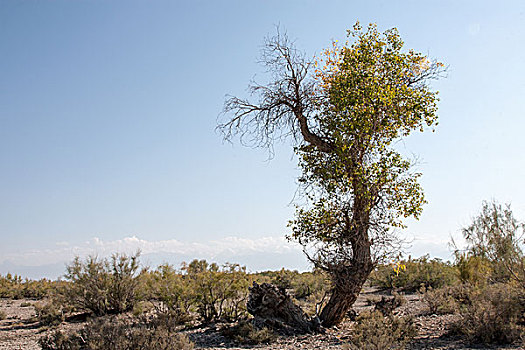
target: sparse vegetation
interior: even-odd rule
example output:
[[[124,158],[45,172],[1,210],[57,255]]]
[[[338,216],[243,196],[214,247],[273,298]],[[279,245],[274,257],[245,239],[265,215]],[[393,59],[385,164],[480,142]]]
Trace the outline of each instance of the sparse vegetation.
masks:
[[[273,331],[266,327],[263,327],[259,329],[254,326],[252,322],[248,321],[241,321],[235,325],[230,327],[226,327],[222,329],[222,334],[240,344],[251,345],[263,344],[267,344],[272,342],[276,340],[277,335]]]
[[[383,316],[382,312],[374,311],[372,312],[366,312],[359,316],[352,332],[351,342],[345,345],[345,349],[350,350],[359,350],[363,349],[372,350],[401,349],[418,333],[411,319],[407,317]]]
[[[414,292],[423,289],[433,288],[434,289],[454,284],[458,281],[458,275],[457,268],[450,263],[437,259],[430,259],[427,255],[419,258],[398,261],[397,265],[404,266],[402,269],[395,269],[393,265],[381,265],[373,271],[369,279],[371,284],[383,288],[394,288],[402,290],[406,292]]]
[[[10,295],[14,299],[26,295],[47,295],[47,300],[38,302],[22,301],[20,307],[34,307],[41,326],[58,326],[70,317],[86,316],[78,313],[89,313],[95,317],[77,332],[65,333],[59,329],[42,338],[40,342],[43,349],[191,349],[193,345],[179,330],[219,322],[219,331],[236,344],[246,345],[267,344],[275,341],[278,335],[261,323],[257,328],[248,316],[246,306],[248,288],[253,281],[272,283],[283,289],[312,316],[319,313],[320,305],[329,298],[330,281],[326,274],[318,270],[302,273],[285,269],[252,274],[246,273],[246,268],[236,264],[219,265],[202,260],[195,260],[177,269],[166,263],[153,270],[141,269],[137,255],[115,255],[109,259],[90,257],[85,260],[76,259],[67,266],[67,281],[55,282],[44,280],[33,283],[18,276],[7,275],[1,279],[2,296]],[[475,249],[471,247],[457,254],[455,264],[425,257],[397,261],[396,264],[379,266],[370,277],[370,284],[391,290],[391,296],[367,295],[369,311],[361,310],[350,318],[354,323],[346,349],[402,349],[417,331],[410,317],[400,317],[397,308],[407,301],[397,291],[421,293],[430,313],[435,315],[456,314],[457,320],[452,326],[452,332],[468,341],[480,343],[521,343],[525,338],[525,289],[520,279],[521,260],[523,256],[520,244],[512,245],[512,259],[491,259],[476,252],[484,251],[479,239]],[[0,319],[5,318],[5,312],[0,312]],[[492,244],[492,239],[483,244]]]
[[[178,333],[172,331],[172,326],[167,318],[141,319],[129,319],[114,316],[97,318],[89,322],[77,333],[65,333],[58,330],[51,334],[41,338],[40,343],[43,350],[103,350],[107,349],[116,350],[138,349],[145,350],[188,350],[193,349],[193,345],[185,335]]]
[[[525,341],[525,295],[524,290],[508,283],[499,283],[472,290],[471,297],[471,303],[460,309],[461,319],[455,323],[454,328],[455,333],[464,335],[471,341],[483,343],[502,343],[506,344],[513,343],[517,341]]]

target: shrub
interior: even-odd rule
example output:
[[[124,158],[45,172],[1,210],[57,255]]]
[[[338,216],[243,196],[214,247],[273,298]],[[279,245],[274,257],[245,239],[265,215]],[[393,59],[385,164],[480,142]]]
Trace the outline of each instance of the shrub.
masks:
[[[525,224],[517,220],[508,204],[504,206],[494,201],[484,201],[480,212],[468,227],[462,229],[462,235],[466,242],[466,249],[459,250],[453,240],[452,245],[456,248],[455,253],[458,265],[467,264],[466,268],[467,275],[463,277],[471,277],[470,270],[475,270],[475,266],[468,270],[469,265],[482,264],[485,271],[480,272],[485,276],[484,280],[492,282],[506,282],[513,280],[520,282],[525,288],[525,255],[523,250],[525,233]]]
[[[7,316],[5,312],[1,310],[0,311],[0,321],[6,319]]]
[[[475,287],[469,284],[461,284],[453,286],[448,286],[438,289],[430,289],[425,292],[423,299],[429,307],[430,314],[449,314],[458,312],[463,307],[470,305],[473,291]]]
[[[346,344],[343,348],[349,350],[355,350],[362,349],[375,350],[398,349],[402,348],[416,335],[417,331],[410,318],[389,316],[385,317],[378,311],[372,312],[364,312],[357,318],[357,322],[352,332],[352,339],[350,343]]]
[[[48,326],[55,326],[59,324],[65,320],[65,316],[68,311],[71,311],[65,305],[59,302],[55,298],[49,302],[44,304],[38,303],[34,304],[37,319],[41,325]]]
[[[177,318],[180,324],[191,321],[190,309],[192,305],[193,292],[191,287],[188,282],[188,279],[183,277],[181,272],[177,271],[170,264],[165,264],[159,266],[156,270],[148,273],[144,276],[148,299],[154,301],[154,305],[157,311],[164,314],[168,314],[172,317]]]
[[[70,281],[66,293],[71,305],[78,309],[89,311],[98,316],[113,313],[120,313],[132,310],[140,298],[138,293],[140,281],[138,277],[139,262],[138,262],[139,252],[131,256],[114,254],[110,260],[106,259],[101,260],[96,257],[89,257],[83,262],[77,257],[67,268],[66,278]]]
[[[508,284],[499,284],[489,285],[483,288],[473,289],[470,297],[472,302],[460,310],[461,319],[455,324],[453,332],[465,335],[469,341],[487,343],[512,343],[519,340],[525,340],[525,291],[513,285]]]
[[[252,322],[248,321],[241,321],[236,325],[232,327],[227,327],[222,329],[222,334],[231,339],[241,344],[250,345],[264,344],[268,344],[276,340],[276,334],[271,330],[266,327],[259,329],[254,326]]]
[[[458,270],[458,274],[460,279],[462,283],[468,283],[476,285],[483,285],[489,281],[489,277],[493,274],[492,263],[485,258],[477,256],[467,256],[466,254],[462,254],[456,253],[456,265]]]
[[[326,274],[319,270],[315,270],[312,272],[305,272],[296,274],[293,278],[291,282],[291,287],[293,291],[293,296],[297,299],[305,299],[313,295],[318,295],[323,294],[328,291],[330,286],[330,282]]]
[[[0,276],[0,298],[20,299],[24,298],[39,299],[45,298],[58,282],[53,282],[47,279],[43,279],[36,281],[27,279],[23,280],[21,276],[9,274],[5,276]]]
[[[415,259],[410,258],[405,261],[401,261],[395,266],[404,266],[404,269],[397,269],[390,265],[379,266],[371,275],[369,279],[371,284],[383,288],[398,288],[408,292],[412,292],[417,291],[421,288],[439,288],[457,282],[457,269],[448,262],[444,262],[439,259],[430,259],[428,255]]]
[[[103,350],[107,349],[116,350],[127,350],[131,349],[152,350],[186,350],[193,349],[193,343],[190,342],[186,335],[171,332],[171,324],[164,319],[155,319],[151,320],[143,319],[134,319],[130,320],[120,319],[114,316],[109,318],[99,318],[91,321],[77,333],[65,333],[57,331],[47,336],[41,338],[39,342],[43,350]]]
[[[248,287],[250,283],[249,277],[246,273],[246,268],[236,264],[226,264],[221,267],[215,263],[209,264],[204,260],[195,260],[182,268],[186,273],[184,277],[187,279],[192,292],[192,299],[203,322],[208,322],[220,319],[230,321],[234,321],[246,316],[245,302],[248,296]]]

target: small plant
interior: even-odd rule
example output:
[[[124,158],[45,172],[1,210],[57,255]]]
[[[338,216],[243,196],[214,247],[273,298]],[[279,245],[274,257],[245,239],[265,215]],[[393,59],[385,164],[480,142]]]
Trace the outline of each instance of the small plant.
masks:
[[[227,327],[222,330],[222,334],[231,339],[241,344],[249,345],[266,344],[272,343],[276,338],[275,333],[271,330],[265,327],[259,329],[254,326],[252,322],[248,321],[240,321],[238,324],[232,327]]]
[[[0,311],[0,321],[6,319],[7,316],[5,312],[1,310]]]
[[[55,300],[51,300],[53,301],[43,304],[37,303],[34,305],[36,313],[37,319],[41,325],[46,326],[55,326],[63,322],[65,318],[66,310],[69,311],[65,305],[61,304]]]
[[[418,333],[411,319],[406,317],[399,317],[389,316],[385,317],[377,310],[372,312],[364,312],[357,318],[357,322],[352,332],[351,342],[342,347],[346,350],[359,350],[363,349],[372,350],[401,349]]]

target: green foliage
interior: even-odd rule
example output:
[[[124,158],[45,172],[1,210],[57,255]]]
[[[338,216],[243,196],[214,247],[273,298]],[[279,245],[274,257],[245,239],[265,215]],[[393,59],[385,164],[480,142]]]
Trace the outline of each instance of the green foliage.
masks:
[[[402,349],[418,333],[410,318],[389,316],[385,317],[378,311],[372,312],[364,312],[357,318],[357,322],[352,331],[351,338],[351,342],[345,345],[343,349],[352,350],[373,350]]]
[[[477,285],[488,283],[490,278],[493,274],[493,264],[486,258],[479,256],[475,256],[473,255],[469,256],[466,254],[460,254],[456,253],[456,266],[458,270],[459,278],[463,283],[467,283]]]
[[[525,255],[523,250],[525,233],[525,225],[515,218],[509,204],[504,206],[493,200],[483,202],[481,212],[473,219],[472,224],[462,230],[463,236],[467,244],[466,249],[462,250],[458,249],[454,242],[457,263],[462,273],[462,280],[471,281],[477,283],[481,278],[475,274],[486,274],[489,282],[505,282],[511,280],[519,281],[525,289]],[[477,272],[477,268],[484,271]]]
[[[245,302],[248,295],[248,287],[251,281],[246,273],[246,268],[236,264],[225,263],[222,267],[214,263],[209,264],[204,260],[194,260],[187,265],[183,266],[184,277],[188,282],[191,287],[193,304],[195,305],[199,314],[204,322],[209,322],[213,320],[223,319],[231,321],[237,320],[246,315]]]
[[[456,267],[449,263],[436,258],[431,260],[427,255],[419,258],[413,259],[403,260],[398,263],[406,268],[395,270],[391,265],[381,265],[372,272],[369,279],[371,284],[383,288],[397,288],[409,292],[417,291],[421,289],[435,288],[440,288],[458,282],[457,271]]]
[[[442,64],[430,62],[426,57],[412,51],[402,52],[403,43],[396,29],[380,34],[375,25],[370,25],[365,32],[357,23],[349,34],[355,42],[325,51],[324,67],[319,68],[317,74],[320,112],[314,115],[320,137],[330,144],[331,151],[326,151],[315,145],[308,144],[297,148],[303,173],[300,181],[311,189],[316,189],[315,195],[310,196],[313,205],[307,209],[298,209],[296,219],[291,224],[293,238],[304,244],[321,242],[325,246],[319,260],[332,260],[329,253],[341,249],[349,249],[355,242],[356,233],[359,229],[367,231],[370,226],[378,227],[366,233],[376,235],[377,248],[388,248],[381,245],[388,230],[394,227],[402,227],[402,218],[419,216],[424,202],[423,192],[417,181],[420,174],[410,172],[411,162],[403,158],[392,146],[394,141],[407,136],[415,130],[422,131],[437,124],[437,93],[431,91],[426,83],[426,79],[437,75]]]
[[[67,334],[60,331],[57,331],[47,336],[41,338],[39,342],[43,350],[127,350],[131,349],[152,350],[189,350],[193,349],[193,345],[185,335],[172,332],[172,326],[168,319],[124,319],[115,317],[107,318],[102,317],[91,321],[86,325],[77,333],[71,333]]]
[[[46,279],[42,279],[37,281],[34,280],[24,279],[20,276],[8,273],[6,276],[0,276],[0,298],[20,299],[24,298],[35,299],[42,299],[49,295],[49,291],[53,289],[58,282],[54,282]]]
[[[283,288],[290,291],[293,297],[298,300],[305,299],[313,295],[325,292],[330,288],[330,282],[328,276],[320,270],[315,270],[312,272],[303,272],[301,273],[296,270],[289,270],[282,268],[281,270],[275,271],[267,271],[256,274],[254,277],[258,283],[263,283],[265,282],[273,284],[279,288]]]
[[[454,331],[465,336],[471,341],[485,343],[513,343],[517,341],[525,341],[525,290],[508,283],[499,283],[497,284],[487,285],[481,288],[473,289],[470,295],[471,303],[460,309],[461,318],[455,324]]]
[[[113,313],[120,313],[132,310],[136,304],[140,300],[139,289],[140,279],[138,275],[139,271],[138,253],[131,256],[114,254],[111,259],[99,259],[93,256],[89,257],[83,262],[77,257],[72,263],[67,266],[67,270],[66,277],[70,283],[67,286],[66,294],[71,305],[80,310],[84,310],[89,311],[98,316]]]
[[[164,264],[159,266],[156,270],[145,274],[144,278],[147,297],[149,300],[154,301],[154,305],[157,311],[163,313],[170,315],[178,320],[181,324],[192,320],[190,309],[192,305],[194,293],[188,279],[184,277],[180,271],[178,271],[172,266],[168,264]]]
[[[268,344],[274,342],[277,336],[274,332],[266,327],[259,329],[255,328],[252,322],[248,321],[241,321],[236,325],[231,327],[227,327],[222,329],[222,334],[231,339],[241,344],[246,345]]]

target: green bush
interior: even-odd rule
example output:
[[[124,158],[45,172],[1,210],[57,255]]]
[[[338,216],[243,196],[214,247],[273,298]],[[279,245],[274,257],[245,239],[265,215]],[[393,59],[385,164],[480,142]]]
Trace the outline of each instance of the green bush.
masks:
[[[418,333],[410,318],[389,316],[385,317],[378,311],[372,312],[364,312],[357,318],[357,322],[351,334],[351,342],[342,347],[347,350],[360,350],[364,349],[371,350],[402,349]]]
[[[178,319],[180,324],[193,320],[190,311],[192,305],[193,291],[189,283],[188,278],[184,278],[181,272],[176,270],[170,264],[162,264],[155,271],[149,272],[144,275],[145,286],[147,291],[147,298],[152,301],[157,311],[164,314],[168,314]]]
[[[248,295],[248,288],[250,284],[250,279],[246,272],[246,268],[236,264],[226,264],[221,267],[214,263],[209,264],[204,260],[193,260],[190,264],[183,266],[184,276],[188,283],[192,292],[192,301],[202,319],[205,323],[216,320],[234,321],[246,316],[246,302]]]
[[[106,259],[101,259],[91,256],[82,262],[77,256],[72,263],[67,266],[66,278],[70,282],[66,291],[67,298],[72,306],[80,310],[88,311],[98,316],[113,313],[120,313],[132,310],[140,300],[139,289],[140,280],[139,275],[139,263],[138,261],[139,253],[131,256],[115,254],[110,260]]]
[[[493,200],[489,202],[484,200],[480,213],[475,217],[470,225],[462,229],[462,235],[466,242],[466,249],[459,249],[453,240],[452,244],[455,248],[456,260],[461,272],[462,279],[466,281],[472,279],[474,283],[487,281],[491,283],[503,283],[513,280],[519,282],[525,289],[525,254],[523,250],[525,233],[525,224],[517,220],[508,204],[504,206]]]
[[[8,273],[6,276],[0,276],[0,298],[20,299],[24,298],[37,299],[42,299],[50,294],[48,293],[54,289],[59,282],[54,282],[46,279],[42,279],[37,281],[34,280],[24,279],[20,276]]]
[[[370,276],[369,280],[371,285],[378,286],[382,288],[398,288],[407,292],[414,292],[422,289],[432,288],[436,289],[448,285],[452,285],[458,281],[457,270],[453,265],[436,258],[431,260],[427,255],[419,258],[400,261],[396,266],[403,266],[406,268],[398,269],[394,269],[392,265],[383,265],[378,267]]]
[[[503,284],[486,285],[482,288],[472,289],[470,297],[470,303],[460,310],[461,319],[454,326],[454,332],[464,335],[471,341],[475,342],[490,343],[511,343],[525,339],[525,291],[515,285],[507,283]]]
[[[87,324],[77,333],[66,333],[57,331],[47,336],[42,337],[39,342],[43,350],[140,350],[188,350],[193,349],[193,343],[191,343],[186,335],[172,332],[172,326],[168,319],[157,319],[149,320],[144,318],[140,319],[124,319],[113,316],[109,318],[102,317],[92,320]]]

